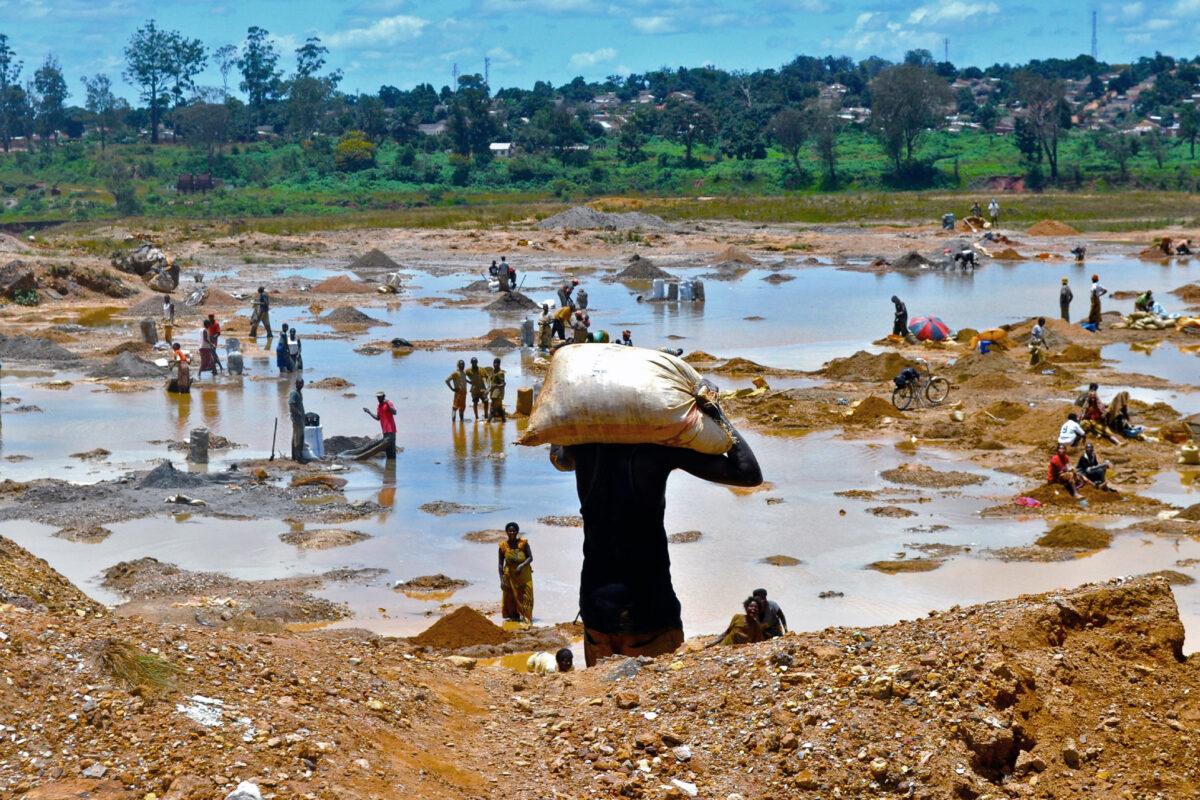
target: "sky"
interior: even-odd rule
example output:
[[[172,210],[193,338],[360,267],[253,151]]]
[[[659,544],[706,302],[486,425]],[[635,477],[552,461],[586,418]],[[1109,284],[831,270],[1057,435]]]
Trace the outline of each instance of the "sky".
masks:
[[[294,71],[294,49],[315,35],[330,49],[327,66],[343,70],[342,91],[375,92],[386,83],[405,90],[426,81],[438,88],[452,83],[455,64],[461,73],[483,73],[489,59],[491,88],[530,87],[539,79],[561,86],[578,74],[589,80],[668,67],[713,65],[727,70],[782,67],[797,55],[847,55],[857,60],[874,55],[898,61],[908,49],[926,48],[940,61],[949,38],[949,59],[958,66],[1024,62],[1034,58],[1071,57],[1091,51],[1091,11],[1098,12],[1098,57],[1121,64],[1158,51],[1179,57],[1195,57],[1200,50],[1200,0],[1055,0],[1051,2],[984,0],[603,0],[121,0],[0,0],[0,29],[25,65],[25,81],[50,53],[59,58],[75,103],[82,103],[81,76],[104,72],[113,79],[116,92],[134,101],[134,91],[121,77],[124,47],[132,33],[153,16],[158,26],[200,39],[211,51],[225,44],[241,44],[250,25],[267,29],[279,50],[285,75]],[[223,77],[211,66],[197,82],[220,88]],[[229,90],[238,94],[236,71],[229,79]]]

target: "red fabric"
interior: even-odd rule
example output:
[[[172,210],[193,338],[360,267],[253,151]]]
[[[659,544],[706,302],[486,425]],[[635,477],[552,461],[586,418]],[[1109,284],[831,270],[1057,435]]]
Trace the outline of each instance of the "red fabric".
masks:
[[[397,432],[394,416],[395,414],[395,407],[391,402],[385,400],[378,405],[377,412],[381,426],[381,431],[385,434]]]

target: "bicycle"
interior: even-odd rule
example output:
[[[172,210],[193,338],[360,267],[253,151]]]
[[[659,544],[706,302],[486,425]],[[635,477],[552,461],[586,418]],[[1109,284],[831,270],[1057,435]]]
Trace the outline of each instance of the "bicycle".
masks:
[[[922,395],[930,406],[938,406],[946,399],[950,390],[950,384],[946,379],[933,374],[928,361],[924,359],[918,359],[927,366],[927,372],[923,377],[918,372],[916,377],[912,378],[895,388],[892,395],[892,403],[899,410],[903,411],[908,409],[915,399],[920,406]]]

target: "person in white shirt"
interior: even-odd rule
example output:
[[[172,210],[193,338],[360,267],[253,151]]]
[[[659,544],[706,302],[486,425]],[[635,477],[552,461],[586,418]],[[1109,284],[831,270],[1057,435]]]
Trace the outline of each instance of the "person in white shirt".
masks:
[[[1086,437],[1086,433],[1079,423],[1077,414],[1071,413],[1065,423],[1061,427],[1057,442],[1059,444],[1074,448],[1084,441]]]

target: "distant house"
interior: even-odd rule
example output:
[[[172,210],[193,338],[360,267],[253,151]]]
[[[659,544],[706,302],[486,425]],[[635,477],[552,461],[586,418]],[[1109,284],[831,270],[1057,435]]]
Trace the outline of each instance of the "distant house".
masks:
[[[1140,136],[1162,132],[1161,126],[1148,119],[1139,122],[1132,127],[1122,131],[1123,134]]]
[[[657,99],[653,93],[648,90],[640,90],[638,94],[635,102],[639,104],[651,104],[655,103]]]
[[[438,135],[444,133],[448,127],[444,120],[433,123],[418,124],[417,128],[419,133],[423,135]]]
[[[510,142],[494,142],[489,145],[489,150],[492,156],[499,158],[507,158],[514,154],[514,145]]]

